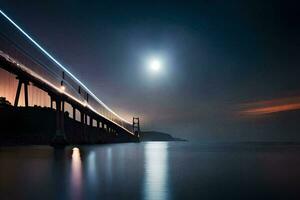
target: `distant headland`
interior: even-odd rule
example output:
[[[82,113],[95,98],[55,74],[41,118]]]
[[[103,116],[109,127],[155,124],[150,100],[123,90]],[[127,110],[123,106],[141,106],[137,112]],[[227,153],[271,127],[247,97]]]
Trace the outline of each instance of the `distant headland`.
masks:
[[[155,131],[141,131],[140,134],[140,141],[144,142],[145,141],[187,141],[187,140],[179,138],[176,138],[169,134],[161,132]]]

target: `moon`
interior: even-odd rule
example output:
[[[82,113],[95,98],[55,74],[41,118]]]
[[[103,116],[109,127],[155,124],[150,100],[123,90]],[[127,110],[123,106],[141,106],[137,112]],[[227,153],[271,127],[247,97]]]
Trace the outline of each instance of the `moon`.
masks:
[[[150,70],[157,73],[158,72],[161,70],[162,64],[161,60],[160,60],[157,58],[152,58],[149,62],[149,64]]]

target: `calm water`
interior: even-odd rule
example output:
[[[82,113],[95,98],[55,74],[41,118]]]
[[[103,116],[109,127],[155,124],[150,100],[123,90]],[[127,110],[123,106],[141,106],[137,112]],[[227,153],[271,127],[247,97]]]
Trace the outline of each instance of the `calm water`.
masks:
[[[150,143],[100,145],[69,147],[62,149],[55,149],[45,146],[17,147],[0,147],[0,187],[1,199],[130,199],[160,200],[165,199],[283,199],[300,198],[300,147],[294,146],[252,147],[212,145],[203,145],[186,142],[148,142]]]

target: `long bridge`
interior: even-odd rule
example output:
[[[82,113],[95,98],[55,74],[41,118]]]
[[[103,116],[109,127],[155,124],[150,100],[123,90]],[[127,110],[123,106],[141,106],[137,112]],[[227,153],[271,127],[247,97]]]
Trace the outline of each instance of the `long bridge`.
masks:
[[[82,142],[100,142],[105,138],[111,138],[105,141],[138,141],[140,128],[139,123],[139,118],[134,117],[132,122],[127,121],[116,113],[99,99],[94,93],[62,64],[56,59],[6,14],[0,9],[0,97],[5,97],[5,101],[11,102],[13,105],[9,106],[9,112],[14,113],[17,109],[19,113],[34,109],[39,110],[46,109],[55,119],[55,133],[53,139],[54,143],[68,142],[66,140],[72,141],[72,132],[77,132],[84,139],[73,141]],[[90,131],[98,139],[88,140]],[[73,127],[77,127],[76,131]]]

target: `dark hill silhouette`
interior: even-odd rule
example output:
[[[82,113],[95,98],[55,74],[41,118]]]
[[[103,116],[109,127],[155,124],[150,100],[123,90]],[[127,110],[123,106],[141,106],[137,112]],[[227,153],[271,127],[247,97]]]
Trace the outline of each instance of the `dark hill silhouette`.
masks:
[[[161,132],[155,131],[141,131],[140,134],[140,140],[143,141],[186,141],[185,139],[177,138],[175,138],[169,134]]]
[[[0,107],[7,107],[12,106],[10,102],[8,100],[7,101],[5,97],[0,97]]]

